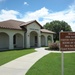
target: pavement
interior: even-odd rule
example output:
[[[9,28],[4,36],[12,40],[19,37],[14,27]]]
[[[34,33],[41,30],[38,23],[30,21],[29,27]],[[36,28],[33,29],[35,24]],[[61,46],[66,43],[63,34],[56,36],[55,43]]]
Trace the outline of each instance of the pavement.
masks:
[[[29,70],[31,66],[41,58],[46,55],[50,53],[61,53],[61,51],[50,51],[46,50],[43,48],[36,48],[36,50],[35,48],[36,52],[31,53],[18,58],[5,64],[1,66],[0,67],[0,75],[25,75],[28,70]],[[65,52],[63,53],[71,53],[75,52],[75,51],[67,51]]]
[[[41,58],[51,52],[43,49],[45,48],[36,48],[36,50],[35,48],[36,52],[31,53],[18,58],[5,64],[1,66],[0,67],[0,75],[25,75],[28,70],[29,70],[31,66]]]

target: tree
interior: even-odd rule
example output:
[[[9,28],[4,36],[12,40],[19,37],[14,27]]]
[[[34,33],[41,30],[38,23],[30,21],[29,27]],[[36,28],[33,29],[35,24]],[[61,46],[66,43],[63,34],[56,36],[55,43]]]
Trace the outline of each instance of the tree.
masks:
[[[55,32],[56,34],[54,36],[54,41],[59,40],[59,33],[61,30],[66,31],[72,31],[71,27],[69,26],[71,25],[67,25],[69,24],[64,21],[60,21],[56,20],[54,21],[53,21],[49,23],[49,22],[44,25],[44,28]]]

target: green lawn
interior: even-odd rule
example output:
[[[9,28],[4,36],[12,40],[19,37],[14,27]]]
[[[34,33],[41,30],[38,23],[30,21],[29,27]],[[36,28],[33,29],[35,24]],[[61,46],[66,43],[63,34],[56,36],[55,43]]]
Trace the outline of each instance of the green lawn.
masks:
[[[61,54],[59,53],[51,53],[47,55],[42,58],[37,62],[33,65],[27,73],[26,75],[61,75]],[[65,75],[75,75],[75,53],[68,53],[70,54],[65,54],[64,56],[65,60],[64,58],[65,62]]]
[[[24,50],[14,50],[8,51],[0,52],[0,65],[2,65],[6,63],[19,57],[25,55],[29,53],[35,52],[35,50],[33,49],[26,49]]]

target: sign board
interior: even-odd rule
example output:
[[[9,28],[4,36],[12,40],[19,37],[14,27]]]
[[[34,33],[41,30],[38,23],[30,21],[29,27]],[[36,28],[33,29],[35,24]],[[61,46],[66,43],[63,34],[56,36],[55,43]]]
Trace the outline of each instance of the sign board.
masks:
[[[60,32],[60,50],[63,51],[75,51],[75,32]]]

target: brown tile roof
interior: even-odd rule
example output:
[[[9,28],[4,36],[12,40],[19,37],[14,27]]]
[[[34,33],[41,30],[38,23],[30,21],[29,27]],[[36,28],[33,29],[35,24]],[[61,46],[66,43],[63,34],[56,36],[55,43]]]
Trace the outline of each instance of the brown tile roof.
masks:
[[[6,20],[8,21],[4,21],[0,22],[0,28],[2,28],[13,29],[17,29],[22,30],[22,28],[20,27],[26,26],[34,22],[36,22],[42,29],[43,27],[35,20],[27,22],[20,21],[14,20]]]
[[[48,33],[55,34],[55,32],[50,31],[46,29],[41,29],[41,32],[44,33]]]
[[[4,28],[11,29],[17,29],[21,30],[23,29],[19,26],[25,22],[14,20],[6,20],[8,21],[4,21],[0,22],[0,28]]]

